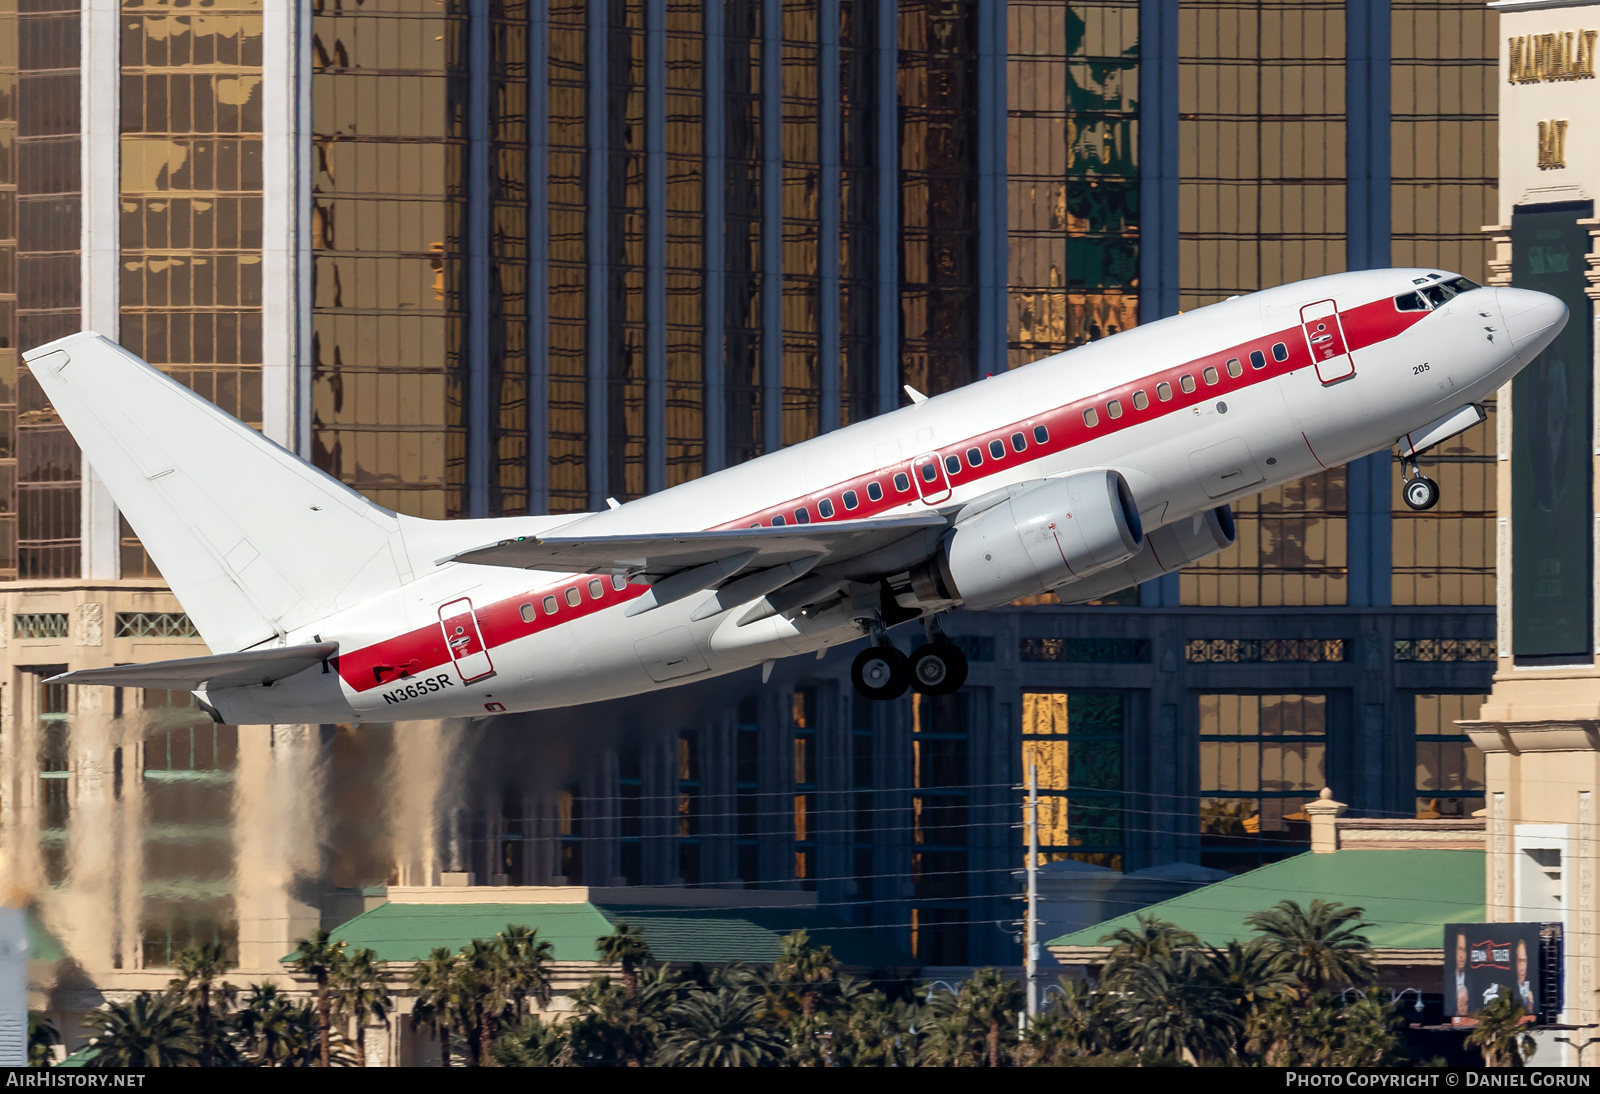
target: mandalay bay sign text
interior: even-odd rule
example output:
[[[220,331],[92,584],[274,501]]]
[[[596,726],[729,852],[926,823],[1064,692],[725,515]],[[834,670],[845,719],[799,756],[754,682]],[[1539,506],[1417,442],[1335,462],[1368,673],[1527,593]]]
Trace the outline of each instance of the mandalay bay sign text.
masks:
[[[1584,30],[1515,36],[1508,40],[1508,83],[1517,84],[1591,79],[1595,77],[1595,50],[1600,31]]]

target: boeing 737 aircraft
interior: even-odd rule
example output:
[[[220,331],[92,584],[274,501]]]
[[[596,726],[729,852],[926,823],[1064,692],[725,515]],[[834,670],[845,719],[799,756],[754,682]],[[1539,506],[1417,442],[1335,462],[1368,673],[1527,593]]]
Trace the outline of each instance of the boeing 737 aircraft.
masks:
[[[1257,292],[1118,334],[931,399],[909,390],[913,405],[603,512],[443,522],[407,517],[375,505],[94,332],[79,333],[25,353],[28,365],[213,652],[212,656],[64,673],[65,683],[192,690],[215,719],[236,724],[413,720],[536,710],[630,695],[872,638],[852,667],[856,688],[874,699],[960,687],[967,665],[937,621],[955,606],[981,610],[1054,589],[1063,602],[1083,602],[1168,573],[1227,548],[1234,534],[1228,502],[1398,444],[1407,504],[1425,510],[1439,499],[1417,458],[1485,418],[1480,402],[1532,361],[1565,326],[1568,308],[1550,295],[1481,286],[1448,272],[1414,269],[1344,273]],[[891,644],[889,629],[921,619],[927,640],[908,658]]]

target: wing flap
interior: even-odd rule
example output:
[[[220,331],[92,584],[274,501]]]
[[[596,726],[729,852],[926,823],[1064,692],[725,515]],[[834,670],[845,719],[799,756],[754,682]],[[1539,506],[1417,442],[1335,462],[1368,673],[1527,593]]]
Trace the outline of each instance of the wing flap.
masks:
[[[205,687],[218,688],[264,684],[288,677],[319,664],[338,651],[338,642],[325,642],[298,646],[280,647],[69,672],[52,677],[47,681],[79,685],[142,687],[175,690],[194,690]]]
[[[617,573],[632,577],[670,574],[748,552],[753,555],[743,569],[767,568],[820,555],[820,565],[833,564],[881,549],[923,529],[947,524],[947,517],[931,511],[899,517],[790,526],[639,535],[522,537],[470,550],[440,561],[492,565],[566,573]]]

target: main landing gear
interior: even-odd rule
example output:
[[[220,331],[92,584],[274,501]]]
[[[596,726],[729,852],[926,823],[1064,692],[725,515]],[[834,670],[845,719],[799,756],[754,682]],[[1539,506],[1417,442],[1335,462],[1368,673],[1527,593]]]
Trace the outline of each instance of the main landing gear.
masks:
[[[1414,457],[1402,457],[1402,495],[1408,507],[1416,511],[1426,511],[1436,507],[1440,498],[1440,489],[1437,483],[1422,474]]]
[[[914,650],[909,658],[893,646],[880,619],[874,619],[871,625],[876,643],[855,657],[851,672],[853,685],[859,693],[870,699],[891,700],[903,695],[908,686],[925,695],[937,696],[951,694],[963,685],[968,675],[968,665],[965,655],[945,636],[934,617],[927,624],[927,642]]]

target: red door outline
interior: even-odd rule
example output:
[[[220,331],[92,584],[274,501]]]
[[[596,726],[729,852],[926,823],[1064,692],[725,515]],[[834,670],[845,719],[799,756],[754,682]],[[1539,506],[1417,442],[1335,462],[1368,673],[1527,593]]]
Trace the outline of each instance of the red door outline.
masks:
[[[1323,300],[1301,308],[1302,328],[1320,381],[1325,385],[1354,376],[1355,369],[1334,300]]]
[[[493,676],[495,672],[470,598],[465,597],[447,603],[439,608],[440,626],[451,658],[463,683],[467,684]]]
[[[916,457],[912,462],[912,477],[921,500],[925,503],[931,505],[942,502],[951,496],[952,489],[946,475],[942,456],[935,452]],[[932,478],[925,478],[925,468],[931,466],[935,474]]]

